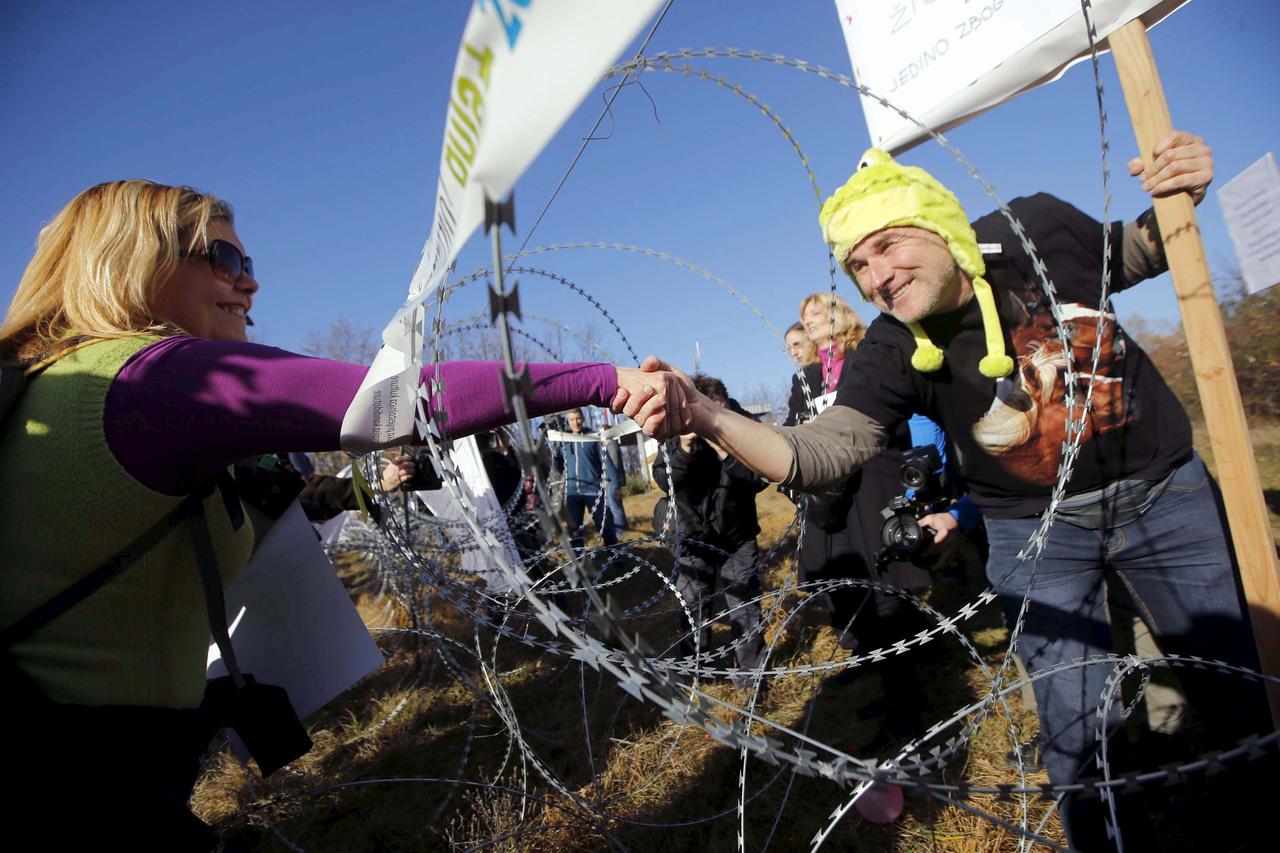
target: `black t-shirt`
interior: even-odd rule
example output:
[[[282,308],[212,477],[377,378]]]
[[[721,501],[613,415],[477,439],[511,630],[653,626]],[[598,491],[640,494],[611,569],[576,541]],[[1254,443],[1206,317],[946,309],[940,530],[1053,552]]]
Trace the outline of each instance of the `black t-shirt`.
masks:
[[[1004,217],[996,211],[972,223],[980,243],[1000,243],[1000,255],[986,255],[987,279],[992,285],[1008,353],[1015,358],[1015,373],[999,381],[982,376],[977,367],[986,350],[982,321],[976,298],[957,311],[926,318],[921,325],[945,354],[944,367],[925,375],[909,366],[915,343],[906,326],[885,314],[875,320],[849,365],[836,402],[862,412],[889,429],[919,411],[943,426],[955,447],[971,495],[986,516],[1000,518],[1032,516],[1044,511],[1058,474],[1066,432],[1066,359],[1050,305],[1029,258]],[[1145,353],[1120,329],[1109,309],[1084,437],[1068,492],[1084,492],[1118,479],[1159,479],[1190,456],[1191,427],[1185,412]],[[1034,244],[1056,290],[1062,319],[1072,344],[1078,406],[1083,404],[1100,317],[1098,310],[1103,261],[1103,225],[1068,204],[1045,193],[1012,201],[1010,207]],[[1111,224],[1111,291],[1124,287],[1121,259],[1122,224]]]

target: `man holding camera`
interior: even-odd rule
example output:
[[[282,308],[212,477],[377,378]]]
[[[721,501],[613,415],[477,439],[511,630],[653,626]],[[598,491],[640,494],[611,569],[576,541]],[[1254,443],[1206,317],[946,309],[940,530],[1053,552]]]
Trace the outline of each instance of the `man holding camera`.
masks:
[[[885,435],[915,411],[940,423],[954,442],[968,491],[986,519],[991,551],[986,571],[1014,626],[1025,595],[1030,599],[1017,647],[1032,673],[1110,652],[1104,580],[1123,583],[1131,590],[1166,653],[1197,655],[1258,669],[1257,658],[1210,480],[1192,445],[1188,416],[1145,354],[1118,326],[1100,291],[1105,271],[1112,293],[1164,270],[1162,242],[1151,210],[1127,224],[1103,224],[1044,193],[1010,202],[1017,228],[995,212],[970,224],[956,197],[927,173],[873,149],[822,210],[820,223],[837,261],[881,313],[845,371],[854,371],[833,406],[808,425],[777,430],[733,416],[696,393],[678,371],[655,377],[656,394],[642,399],[619,394],[614,404],[656,433],[676,428],[706,436],[765,476],[811,492],[841,481],[884,447]],[[1111,665],[1065,667],[1035,683],[1046,767],[1056,785],[1095,774],[1099,710],[1106,701]],[[1180,669],[1213,747],[1268,729],[1265,700],[1256,684]],[[1212,153],[1199,137],[1176,131],[1156,145],[1149,168],[1136,159],[1128,167],[1154,196],[1188,191],[1198,203],[1213,175]],[[1087,394],[1091,399],[1075,470],[1039,561],[1018,559],[1050,502],[1072,414],[1078,419]],[[1074,848],[1108,847],[1098,798],[1067,797],[1063,821]],[[1056,290],[1056,313],[1040,282],[1041,260]],[[1024,227],[1038,257],[1028,254],[1020,238]],[[1107,720],[1118,723],[1118,696]],[[1065,403],[1072,384],[1074,413]],[[651,359],[648,370],[667,368]]]

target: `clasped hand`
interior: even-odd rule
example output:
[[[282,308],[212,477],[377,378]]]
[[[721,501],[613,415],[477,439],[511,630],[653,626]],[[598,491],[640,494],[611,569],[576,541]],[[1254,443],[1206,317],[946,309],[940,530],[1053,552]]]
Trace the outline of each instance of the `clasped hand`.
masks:
[[[661,441],[680,434],[694,431],[695,407],[700,396],[687,375],[653,356],[648,356],[639,368],[616,367],[618,387],[610,406],[612,411],[623,414],[635,421],[647,435]]]

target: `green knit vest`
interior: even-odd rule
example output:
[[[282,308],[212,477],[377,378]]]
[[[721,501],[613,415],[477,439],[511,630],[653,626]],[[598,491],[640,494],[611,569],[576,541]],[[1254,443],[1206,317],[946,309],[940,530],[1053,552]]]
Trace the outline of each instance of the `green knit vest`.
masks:
[[[103,431],[107,391],[128,358],[157,337],[137,336],[95,343],[69,353],[32,378],[0,429],[0,582],[0,624],[10,625],[100,565],[179,504],[182,498],[154,492],[131,477],[112,454]],[[125,571],[9,651],[19,666],[52,701],[92,705],[132,705],[189,708],[200,704],[210,632],[189,529],[182,523]],[[251,524],[234,531],[217,491],[205,503],[205,513],[225,584],[247,561],[254,545]]]

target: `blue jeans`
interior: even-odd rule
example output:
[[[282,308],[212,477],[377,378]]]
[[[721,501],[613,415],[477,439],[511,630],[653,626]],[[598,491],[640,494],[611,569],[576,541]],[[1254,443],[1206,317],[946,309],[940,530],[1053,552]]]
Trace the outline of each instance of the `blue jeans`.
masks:
[[[608,502],[615,531],[625,531],[627,528],[627,521],[625,509],[622,498],[622,491],[618,488],[611,488],[608,494]]]
[[[1067,661],[1112,652],[1104,583],[1123,582],[1164,653],[1201,656],[1259,669],[1251,628],[1244,612],[1212,482],[1197,455],[1176,471],[1165,491],[1142,517],[1120,528],[1085,529],[1059,521],[1052,526],[1031,590],[1027,619],[1016,649],[1032,674]],[[1067,670],[1034,682],[1046,768],[1053,783],[1065,784],[1080,776],[1098,776],[1092,757],[1097,746],[1095,728],[1111,665],[1097,664]],[[1236,676],[1178,668],[1174,669],[1184,686],[1189,703],[1219,746],[1250,733],[1268,732],[1266,700],[1260,688]],[[986,571],[1012,624],[1032,576],[1033,562],[1015,559],[1041,519],[987,519],[990,555]],[[1119,691],[1108,722],[1108,731],[1118,722]]]
[[[567,494],[565,498],[565,507],[568,517],[570,538],[572,546],[579,549],[583,547],[584,541],[581,532],[585,514],[589,511],[595,525],[599,531],[606,546],[611,546],[617,543],[617,534],[613,524],[610,512],[605,500],[600,500],[598,494]]]

